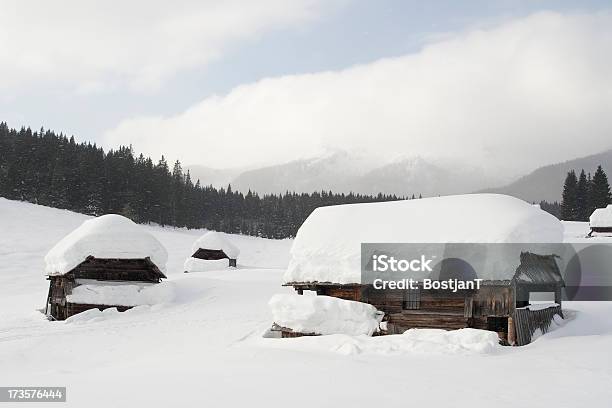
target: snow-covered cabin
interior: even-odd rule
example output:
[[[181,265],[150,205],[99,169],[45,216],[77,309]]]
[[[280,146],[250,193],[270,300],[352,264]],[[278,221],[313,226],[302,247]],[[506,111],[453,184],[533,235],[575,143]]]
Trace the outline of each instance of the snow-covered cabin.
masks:
[[[513,344],[528,344],[531,335],[523,332],[537,326],[545,331],[554,314],[561,314],[561,289],[564,283],[553,253],[533,253],[499,246],[504,257],[502,261],[492,256],[485,257],[491,261],[478,272],[478,277],[484,279],[479,290],[440,291],[423,289],[422,285],[417,290],[375,289],[371,283],[362,282],[361,243],[561,243],[563,239],[563,226],[554,216],[517,198],[495,194],[471,194],[391,202],[342,205],[317,208],[307,219],[298,231],[291,250],[291,259],[284,277],[284,285],[293,287],[300,295],[306,290],[316,291],[316,294],[369,303],[385,313],[388,334],[399,333],[414,327],[453,329],[471,327],[496,331],[504,341]],[[528,298],[531,292],[549,292],[554,295],[555,302],[548,311],[536,315],[516,310],[529,306]],[[453,275],[453,263],[446,263],[446,271]],[[433,280],[442,280],[441,268],[437,277],[429,276]],[[516,318],[521,319],[519,328],[515,329]]]
[[[612,204],[610,204],[605,208],[599,208],[594,211],[590,217],[589,221],[590,231],[589,235],[592,235],[594,233],[612,233]]]
[[[63,320],[82,311],[95,308],[102,310],[111,307],[123,311],[147,301],[155,290],[152,286],[160,282],[162,278],[166,278],[164,273],[167,260],[167,252],[158,240],[132,221],[122,216],[111,214],[88,220],[57,243],[48,253],[45,258],[46,267],[45,271],[50,283],[46,309],[48,314],[54,319]]]
[[[206,233],[196,240],[192,246],[192,256],[185,261],[184,268],[184,272],[198,272],[212,270],[217,270],[229,267],[236,267],[240,250],[227,239],[223,233],[211,231]]]

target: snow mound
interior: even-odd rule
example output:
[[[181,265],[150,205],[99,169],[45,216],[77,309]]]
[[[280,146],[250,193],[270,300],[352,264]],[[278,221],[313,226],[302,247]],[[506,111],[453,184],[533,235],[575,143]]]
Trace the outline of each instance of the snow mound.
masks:
[[[120,312],[115,308],[109,308],[102,311],[98,309],[90,309],[72,316],[68,317],[64,322],[66,324],[81,324],[91,322],[97,322],[106,320],[114,318],[118,316]]]
[[[340,299],[327,296],[314,296],[291,294],[277,294],[272,297],[269,303],[275,323],[283,327],[292,329],[294,331],[303,333],[332,334],[341,333],[351,335],[366,335],[370,336],[376,331],[383,316],[374,306],[364,303]]]
[[[173,284],[169,282],[156,283],[132,282],[118,282],[87,280],[76,280],[80,285],[73,288],[72,293],[66,296],[67,302],[76,303],[102,305],[125,306],[151,305],[171,302],[175,297]]]
[[[391,335],[366,338],[339,339],[338,345],[331,350],[344,355],[364,354],[382,354],[386,355],[418,353],[449,354],[467,355],[474,354],[490,354],[501,348],[497,333],[489,331],[469,328],[447,331],[440,329],[411,329],[399,335]]]
[[[272,339],[262,339],[262,344],[268,347],[279,347],[285,349],[292,349],[331,352],[349,356],[360,355],[374,355],[387,356],[425,354],[468,355],[488,355],[496,353],[504,347],[500,345],[497,333],[489,331],[470,328],[447,331],[440,329],[411,329],[401,334],[378,336],[335,334],[326,336],[308,337],[297,338],[290,342],[285,342]]]
[[[291,258],[288,269],[284,276],[284,283],[306,282],[360,283],[360,243],[558,243],[563,241],[563,226],[555,217],[517,198],[496,194],[469,194],[462,195],[378,203],[352,204],[317,208],[307,219],[298,231],[291,250]]]
[[[225,234],[219,232],[211,231],[201,236],[200,238],[195,241],[192,247],[192,253],[195,253],[198,249],[221,250],[231,259],[236,259],[240,253],[240,250],[227,239]]]
[[[152,308],[148,306],[138,306],[121,313],[116,307],[104,309],[105,310],[94,309],[90,309],[75,315],[71,316],[64,321],[64,324],[83,324],[99,322],[116,319],[124,316],[138,314],[151,310]]]
[[[229,268],[229,259],[210,260],[206,260],[190,257],[185,261],[184,266],[184,272],[203,272],[221,270]]]
[[[595,228],[599,228],[612,227],[612,204],[610,204],[605,208],[599,208],[595,210],[592,214],[589,219],[589,223],[590,227]]]
[[[46,275],[62,275],[68,272],[91,256],[99,258],[138,259],[149,257],[154,264],[164,273],[168,256],[167,252],[160,242],[154,237],[132,221],[122,216],[114,214],[109,214],[86,221],[56,244],[45,257]]]

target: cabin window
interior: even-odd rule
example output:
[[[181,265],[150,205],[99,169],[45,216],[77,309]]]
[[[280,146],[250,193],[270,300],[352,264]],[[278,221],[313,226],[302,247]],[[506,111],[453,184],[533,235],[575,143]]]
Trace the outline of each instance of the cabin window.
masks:
[[[405,310],[416,310],[420,309],[421,298],[420,289],[419,288],[415,289],[408,289],[404,291],[404,295],[402,307]]]

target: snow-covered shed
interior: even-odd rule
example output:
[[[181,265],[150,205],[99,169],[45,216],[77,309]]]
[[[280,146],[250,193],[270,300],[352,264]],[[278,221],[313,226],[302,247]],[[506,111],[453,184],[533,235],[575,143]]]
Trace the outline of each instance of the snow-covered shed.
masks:
[[[423,287],[421,278],[418,289],[377,289],[369,282],[362,282],[361,243],[485,243],[551,243],[561,243],[563,239],[563,226],[554,216],[517,198],[496,194],[471,194],[462,195],[378,203],[352,204],[317,208],[307,219],[298,231],[291,250],[291,259],[284,277],[284,285],[293,287],[300,295],[306,290],[315,290],[317,294],[370,303],[385,313],[388,333],[399,333],[414,327],[451,329],[471,327],[496,331],[504,341],[515,344],[517,335],[512,318],[517,308],[528,306],[524,296],[532,292],[553,292],[556,303],[550,306],[560,315],[561,289],[564,284],[554,253],[533,253],[501,247],[502,262],[493,255],[477,276],[484,281],[479,289],[456,290],[428,290]],[[442,276],[420,276],[440,281]],[[446,270],[453,269],[452,263],[447,263]],[[547,316],[541,325],[547,326]]]
[[[589,224],[591,231],[589,235],[591,235],[594,233],[612,233],[612,204],[610,204],[605,208],[599,208],[594,211],[590,217]]]
[[[209,231],[196,240],[192,246],[192,255],[185,261],[184,268],[185,272],[197,272],[220,269],[237,266],[237,259],[241,251],[227,239],[223,233],[213,231]]]
[[[157,292],[151,288],[166,277],[164,273],[167,260],[167,252],[158,240],[132,221],[120,215],[110,214],[88,220],[57,243],[48,253],[45,258],[46,267],[45,271],[50,283],[47,301],[47,313],[54,319],[63,320],[73,315],[92,308],[105,309],[113,306],[122,311],[137,305],[144,299],[151,300],[147,294]]]

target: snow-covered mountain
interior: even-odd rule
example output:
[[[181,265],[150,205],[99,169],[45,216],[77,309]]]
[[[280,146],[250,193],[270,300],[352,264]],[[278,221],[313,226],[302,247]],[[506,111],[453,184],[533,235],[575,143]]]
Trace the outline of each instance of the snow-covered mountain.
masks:
[[[326,190],[331,190],[335,192],[347,192],[353,188],[356,180],[375,167],[375,162],[363,156],[358,156],[343,152],[335,152],[335,153],[316,158],[296,160],[283,164],[265,167],[244,172],[237,176],[232,182],[232,188],[245,192],[251,190],[260,193],[282,193],[286,191],[307,192]]]
[[[386,193],[390,194],[431,196],[470,192],[491,185],[500,184],[503,179],[496,176],[489,176],[487,172],[463,164],[429,160],[419,157],[404,157],[384,162],[366,156],[343,152],[337,152],[318,158],[297,160],[284,164],[256,169],[241,173],[232,182],[232,187],[237,190],[244,191],[252,190],[261,193],[281,193],[287,191],[308,192],[324,190],[331,190],[335,192],[356,192],[368,194]]]
[[[612,150],[608,150],[601,153],[587,156],[541,167],[511,183],[499,188],[489,188],[482,191],[485,192],[493,192],[511,195],[530,202],[537,202],[544,200],[550,202],[561,201],[562,190],[564,181],[568,171],[572,170],[576,170],[577,174],[583,169],[587,172],[594,173],[598,165],[601,165],[603,169],[608,175],[612,175]]]

